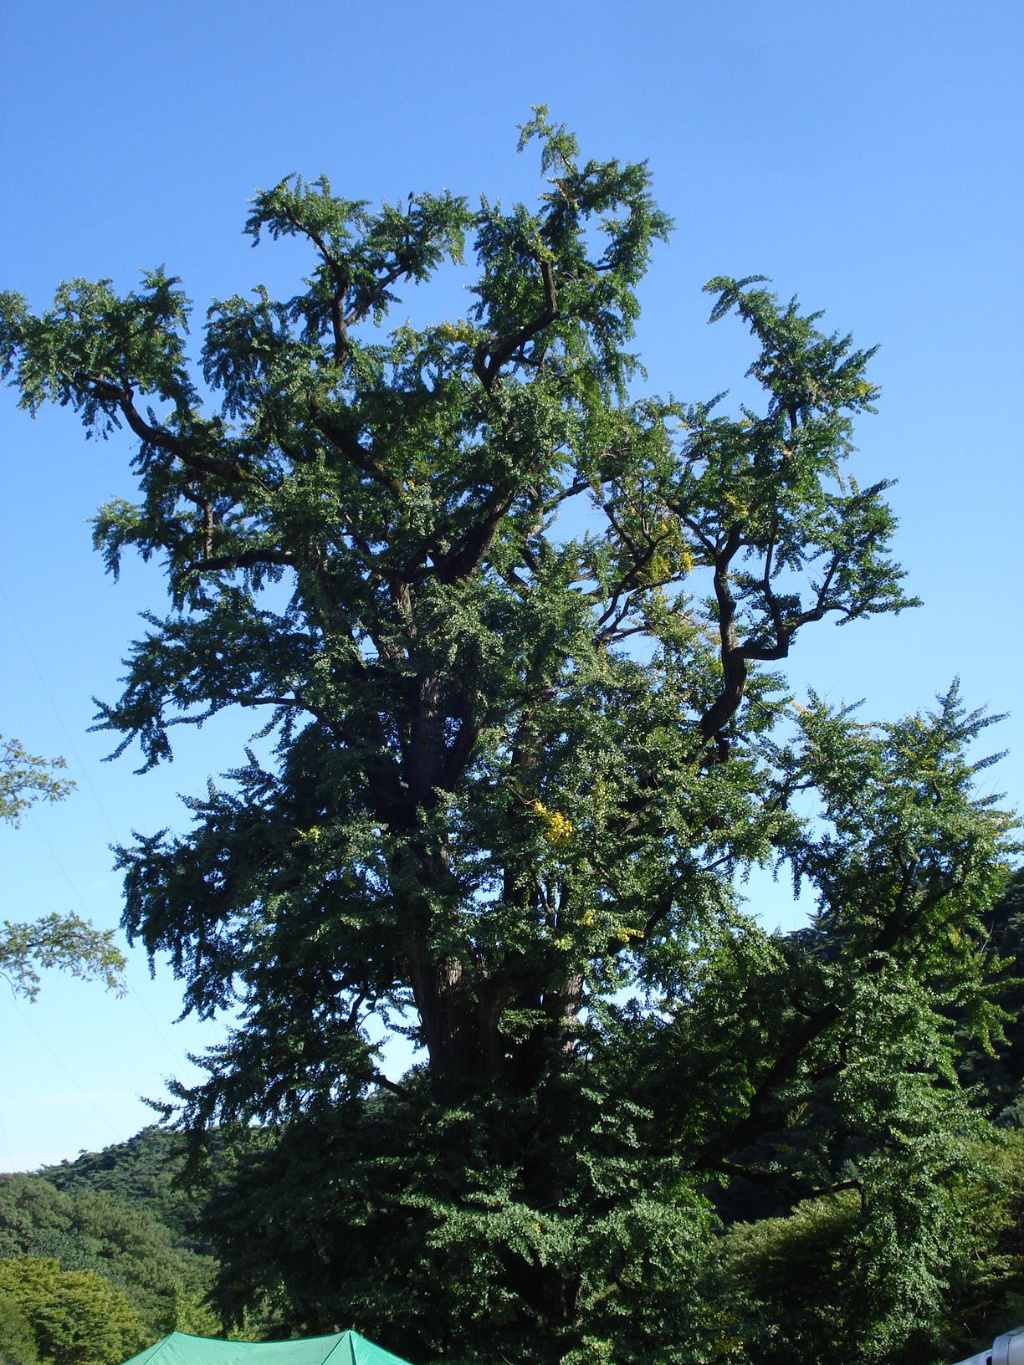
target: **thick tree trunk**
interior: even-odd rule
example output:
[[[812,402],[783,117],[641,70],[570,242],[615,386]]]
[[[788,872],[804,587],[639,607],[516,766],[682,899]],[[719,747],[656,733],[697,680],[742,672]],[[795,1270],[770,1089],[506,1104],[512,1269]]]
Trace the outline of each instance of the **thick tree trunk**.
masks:
[[[446,725],[454,721],[459,726],[455,746],[471,723],[466,693],[454,704],[450,686],[438,672],[429,668],[412,684],[404,725],[401,767],[405,799],[404,815],[391,826],[406,846],[391,867],[393,888],[404,898],[409,978],[431,1069],[443,1089],[472,1084],[486,1078],[526,1093],[551,1069],[563,1067],[571,1054],[583,997],[583,975],[573,974],[552,988],[549,961],[518,958],[498,962],[465,961],[454,953],[438,950],[449,928],[458,942],[457,924],[445,925],[445,902],[450,899],[454,916],[462,894],[453,881],[447,847],[419,844],[418,819],[422,812],[431,810],[452,781],[453,747],[447,743]],[[502,1018],[509,1009],[529,1010],[543,1016],[531,1035],[512,1044],[501,1032]]]

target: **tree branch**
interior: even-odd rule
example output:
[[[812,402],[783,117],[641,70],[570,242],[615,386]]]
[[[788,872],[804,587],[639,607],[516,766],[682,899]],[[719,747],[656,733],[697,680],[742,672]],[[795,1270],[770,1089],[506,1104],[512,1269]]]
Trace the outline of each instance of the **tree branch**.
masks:
[[[296,556],[289,551],[276,550],[268,547],[261,549],[253,549],[233,554],[209,557],[190,562],[182,571],[182,576],[199,572],[252,567],[259,564],[295,567],[297,563]]]
[[[540,267],[544,288],[545,306],[542,312],[531,322],[518,331],[504,338],[491,338],[480,343],[475,352],[473,366],[486,392],[492,392],[501,368],[517,349],[550,324],[557,318],[557,299],[552,264],[546,260],[540,260]]]
[[[197,451],[188,441],[161,427],[156,427],[145,420],[134,405],[134,390],[129,386],[118,385],[99,377],[81,373],[77,378],[90,386],[97,397],[108,402],[114,402],[133,433],[145,442],[176,457],[190,470],[221,480],[229,484],[247,483],[270,489],[271,485],[236,462],[212,458]]]
[[[700,734],[705,742],[714,738],[735,714],[742,700],[747,675],[746,660],[737,638],[736,625],[737,604],[731,590],[729,572],[732,559],[742,543],[740,530],[734,526],[727,539],[724,549],[715,556],[714,588],[718,609],[718,621],[720,641],[720,656],[723,672],[723,686],[716,700],[700,719],[698,726]]]
[[[390,491],[397,500],[404,500],[405,489],[401,481],[383,469],[370,452],[353,435],[320,411],[317,403],[311,401],[310,408],[313,425],[319,431],[358,468]]]

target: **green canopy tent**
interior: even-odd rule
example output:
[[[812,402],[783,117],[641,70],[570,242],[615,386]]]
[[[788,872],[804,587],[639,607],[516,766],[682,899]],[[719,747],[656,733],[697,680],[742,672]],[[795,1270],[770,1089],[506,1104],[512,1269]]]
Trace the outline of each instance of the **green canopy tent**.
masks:
[[[305,1339],[260,1343],[248,1343],[198,1337],[179,1332],[173,1332],[131,1358],[125,1365],[329,1365],[409,1365],[405,1361],[349,1330],[338,1334]]]

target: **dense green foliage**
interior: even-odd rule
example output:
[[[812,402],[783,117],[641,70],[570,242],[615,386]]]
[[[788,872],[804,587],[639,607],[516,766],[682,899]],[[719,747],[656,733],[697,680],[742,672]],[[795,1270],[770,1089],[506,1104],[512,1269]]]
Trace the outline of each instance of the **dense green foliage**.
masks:
[[[167,1229],[176,1245],[195,1251],[206,1251],[199,1226],[203,1203],[202,1194],[186,1189],[181,1180],[187,1164],[184,1140],[180,1136],[155,1125],[146,1128],[128,1141],[111,1146],[98,1153],[83,1152],[75,1160],[41,1168],[39,1175],[58,1190],[73,1195],[82,1191],[103,1192],[121,1203],[143,1212]]]
[[[4,362],[33,412],[48,399],[74,408],[92,433],[133,432],[141,498],[102,509],[95,538],[113,572],[128,549],[166,562],[171,606],[131,648],[125,690],[100,721],[153,765],[170,756],[172,727],[239,705],[259,716],[265,744],[191,807],[189,833],[144,835],[122,852],[129,934],[173,962],[191,1011],[238,1010],[229,1040],[206,1058],[207,1080],[175,1092],[182,1125],[237,1139],[210,1212],[227,1308],[260,1306],[280,1330],[320,1331],[350,1324],[413,1360],[597,1363],[772,1361],[786,1336],[857,1365],[938,1359],[974,1325],[951,1321],[949,1303],[984,1299],[964,1208],[984,1196],[989,1118],[956,1069],[970,1040],[989,1050],[1004,1020],[989,983],[989,914],[1008,879],[1011,820],[975,794],[972,744],[987,722],[949,690],[933,711],[874,725],[811,696],[800,706],[772,671],[819,621],[853,622],[912,606],[889,550],[894,524],[882,483],[863,489],[845,471],[854,417],[872,406],[871,355],[753,280],[714,279],[712,321],[736,315],[752,334],[751,401],[737,412],[637,393],[635,289],[669,224],[652,199],[646,166],[581,160],[573,137],[538,113],[522,141],[539,140],[547,185],[536,209],[422,194],[377,210],[291,178],[255,199],[249,233],[302,240],[313,262],[299,294],[280,303],[263,290],[213,304],[196,364],[187,355],[188,304],[175,279],[154,271],[134,293],[76,280],[38,317],[14,294],[2,306]],[[387,325],[396,287],[462,264],[468,236],[476,269],[469,315],[420,328]],[[804,930],[769,934],[742,907],[736,882],[754,864],[773,865],[812,892],[817,909]],[[419,1065],[396,1083],[379,1070],[379,1030],[403,1032],[420,1047]],[[810,1302],[790,1297],[776,1267],[789,1256],[820,1268]]]
[[[1014,875],[1006,893],[984,917],[993,965],[1000,964],[997,974],[999,1003],[1004,1012],[1002,1047],[988,1051],[970,1037],[970,1029],[965,1029],[957,1065],[962,1084],[979,1088],[991,1113],[1003,1125],[1024,1126],[1024,1099],[1021,1095],[1021,1084],[1024,1079],[1024,868]]]
[[[157,1205],[129,1204],[102,1189],[83,1184],[64,1193],[42,1176],[0,1175],[0,1261],[26,1257],[58,1260],[62,1270],[83,1270],[100,1276],[111,1286],[126,1295],[150,1340],[173,1329],[190,1330],[219,1325],[204,1305],[213,1277],[214,1263],[185,1245],[161,1222]]]
[[[917,1248],[932,1265],[931,1288],[941,1292],[909,1334],[904,1297],[920,1276],[921,1264],[901,1265],[906,1245],[886,1224],[893,1202],[878,1199],[878,1183],[866,1193],[848,1188],[801,1202],[790,1215],[735,1222],[696,1257],[697,1295],[704,1303],[702,1340],[708,1361],[754,1360],[766,1364],[849,1350],[850,1340],[871,1339],[893,1365],[937,1358],[927,1345],[938,1324],[949,1343],[946,1361],[1024,1319],[1024,1143],[1018,1130],[1005,1128],[949,1155],[957,1177],[940,1187],[942,1235]],[[187,1194],[179,1181],[187,1166],[180,1138],[151,1127],[127,1142],[45,1170],[40,1177],[0,1177],[0,1261],[29,1252],[61,1259],[61,1269],[91,1269],[124,1290],[144,1323],[147,1341],[170,1328],[221,1336],[225,1328],[181,1286],[199,1270],[206,1283],[212,1264],[187,1255],[169,1265],[164,1225],[178,1229],[173,1241],[186,1252],[194,1250],[205,1189],[230,1177],[235,1163],[214,1150],[206,1181]],[[266,1183],[252,1194],[262,1204],[255,1224],[235,1223],[224,1229],[224,1244],[242,1278],[249,1260],[258,1271],[269,1251],[292,1260],[309,1293],[329,1297],[340,1272],[371,1307],[374,1277],[387,1273],[361,1235],[367,1200],[387,1198],[392,1161],[362,1167],[364,1209],[349,1211],[350,1223],[334,1220],[335,1246],[304,1239],[261,1246],[268,1227],[280,1222],[285,1230],[299,1226],[287,1201],[305,1187],[302,1215],[320,1218],[313,1190],[325,1164],[322,1151],[309,1166],[301,1165],[277,1192]],[[0,1293],[0,1358],[4,1365],[37,1365],[36,1332],[12,1297]],[[272,1313],[261,1321],[249,1316],[242,1330],[243,1340],[277,1335],[289,1327]],[[309,1162],[311,1149],[300,1150],[293,1129],[279,1157],[277,1179],[296,1161]],[[41,1187],[49,1181],[72,1192],[104,1194],[75,1208]],[[884,1255],[886,1275],[874,1275],[864,1244],[874,1237]],[[468,1289],[480,1267],[477,1257],[464,1286],[449,1263],[446,1281],[456,1295]],[[395,1142],[393,1128],[381,1125],[381,1149]],[[329,1159],[343,1165],[345,1155],[336,1144]],[[998,1087],[985,1097],[986,1109],[998,1100]],[[1012,956],[1018,969],[1024,966],[1020,946]],[[1000,914],[1013,904],[1010,896],[994,913]],[[394,1305],[399,1322],[410,1310]],[[146,1218],[132,1220],[126,1204]],[[266,1149],[266,1136],[254,1137],[255,1144]],[[159,1293],[173,1282],[174,1296]]]
[[[39,1357],[56,1365],[119,1365],[145,1343],[144,1327],[125,1295],[92,1270],[64,1270],[56,1259],[27,1256],[13,1259],[0,1259],[0,1302],[8,1298],[31,1325]]]
[[[0,1365],[37,1365],[38,1355],[35,1332],[29,1318],[11,1295],[0,1291]]]
[[[119,989],[125,958],[113,942],[114,931],[99,931],[78,915],[51,913],[31,922],[0,921],[0,975],[16,993],[32,999],[39,990],[39,969],[60,968],[89,980],[99,980],[110,989]],[[25,811],[38,799],[53,801],[63,799],[75,785],[58,774],[66,766],[63,759],[48,760],[29,754],[18,740],[0,738],[0,820],[17,825]]]

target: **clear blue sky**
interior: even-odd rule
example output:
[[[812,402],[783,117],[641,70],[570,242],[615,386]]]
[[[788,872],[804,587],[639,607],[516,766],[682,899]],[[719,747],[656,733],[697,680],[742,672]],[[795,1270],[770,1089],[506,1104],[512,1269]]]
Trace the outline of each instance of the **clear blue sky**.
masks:
[[[0,33],[3,211],[0,282],[44,308],[60,278],[109,276],[128,289],[142,268],[165,262],[200,304],[259,282],[290,291],[295,254],[267,245],[254,254],[240,234],[249,196],[290,172],[327,173],[342,194],[373,199],[442,188],[513,199],[537,191],[535,161],[514,155],[517,126],[540,101],[579,132],[585,154],[650,159],[661,203],[677,220],[673,242],[655,257],[638,336],[654,389],[700,399],[736,383],[749,351],[736,324],[707,329],[702,283],[715,274],[765,273],[864,345],[881,343],[873,372],[883,391],[880,414],[858,427],[860,479],[898,478],[899,552],[926,607],[894,620],[807,633],[790,668],[796,685],[865,704],[865,714],[884,718],[924,706],[959,673],[968,702],[1014,713],[991,740],[1014,754],[984,780],[1019,805],[1024,791],[1024,666],[1019,597],[1024,572],[1021,452],[1022,296],[1021,62],[1024,10],[1018,0],[800,0],[554,0],[513,5],[348,0],[41,1],[7,6]],[[111,494],[130,494],[127,440],[87,443],[67,415],[49,410],[31,423],[6,392],[0,399],[0,640],[0,729],[40,753],[67,755],[80,790],[62,806],[38,810],[19,831],[0,829],[0,918],[76,909],[105,927],[119,921],[119,887],[107,845],[185,819],[174,798],[234,764],[246,727],[230,721],[184,737],[173,766],[136,778],[130,757],[103,765],[109,743],[89,733],[92,694],[111,699],[138,610],[164,607],[158,573],[132,565],[114,586],[89,548],[88,518]],[[37,1004],[16,1003],[0,988],[0,1169],[28,1168],[129,1136],[149,1118],[136,1096],[161,1094],[163,1076],[187,1073],[184,1057],[217,1031],[173,1022],[181,997],[169,972],[135,960],[125,1000],[50,973]],[[787,917],[782,898],[757,890],[770,921]]]

